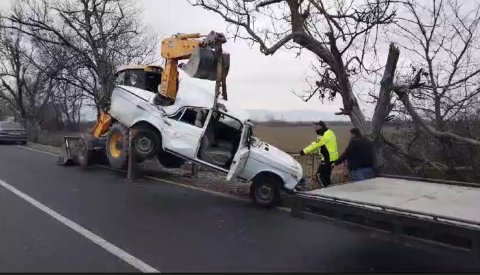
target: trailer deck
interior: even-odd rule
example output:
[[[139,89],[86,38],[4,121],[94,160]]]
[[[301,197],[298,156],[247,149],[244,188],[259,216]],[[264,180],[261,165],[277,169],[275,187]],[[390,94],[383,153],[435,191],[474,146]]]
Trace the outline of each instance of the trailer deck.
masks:
[[[438,245],[472,253],[478,257],[480,253],[480,188],[475,186],[464,186],[453,184],[446,184],[413,180],[380,177],[373,179],[330,187],[296,194],[293,199],[292,215],[301,217],[310,216],[320,216],[329,218],[339,222],[362,227],[374,235],[386,237],[392,240],[413,245],[421,244]]]

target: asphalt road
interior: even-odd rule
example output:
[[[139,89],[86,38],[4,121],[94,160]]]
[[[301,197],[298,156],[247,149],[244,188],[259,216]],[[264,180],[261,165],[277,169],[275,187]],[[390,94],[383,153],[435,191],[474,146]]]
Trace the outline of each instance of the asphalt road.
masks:
[[[83,169],[76,167],[62,167],[56,165],[54,156],[11,145],[0,145],[0,181],[6,183],[0,187],[0,272],[39,271],[47,272],[140,271],[133,262],[140,262],[161,272],[199,271],[225,272],[274,271],[451,271],[480,270],[480,263],[444,251],[415,249],[375,239],[326,222],[305,220],[293,218],[286,211],[258,209],[249,203],[216,196],[209,193],[161,182],[148,180],[133,183],[125,182],[124,174],[98,167]],[[11,187],[65,218],[66,222],[62,222],[7,188],[5,184]],[[95,243],[87,236],[67,225],[71,221],[106,243]],[[124,258],[119,250],[129,254]]]

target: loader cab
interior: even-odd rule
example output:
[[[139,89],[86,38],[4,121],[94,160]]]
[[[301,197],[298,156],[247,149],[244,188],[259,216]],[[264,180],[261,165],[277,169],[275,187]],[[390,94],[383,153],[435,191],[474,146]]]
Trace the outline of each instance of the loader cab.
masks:
[[[129,65],[121,67],[116,73],[115,76],[116,81],[116,85],[120,85],[131,86],[152,92],[153,93],[158,93],[158,88],[161,82],[161,75],[163,71],[163,68],[159,66],[145,65]]]

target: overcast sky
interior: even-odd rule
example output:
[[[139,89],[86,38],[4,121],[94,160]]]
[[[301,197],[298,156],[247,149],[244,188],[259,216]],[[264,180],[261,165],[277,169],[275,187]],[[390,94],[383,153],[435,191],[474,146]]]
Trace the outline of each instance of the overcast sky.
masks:
[[[229,99],[245,109],[294,110],[307,109],[329,111],[337,111],[340,106],[339,102],[322,105],[320,101],[316,100],[306,103],[293,95],[292,90],[299,92],[306,88],[305,83],[305,77],[309,71],[312,58],[306,54],[300,58],[295,58],[295,54],[285,52],[280,52],[272,56],[265,56],[259,52],[258,44],[251,47],[244,41],[239,40],[235,41],[228,41],[224,49],[231,54],[230,72],[227,79]],[[142,0],[141,2],[144,6],[144,22],[154,27],[158,33],[167,36],[180,32],[185,33],[207,33],[212,30],[225,33],[227,25],[220,17],[213,13],[204,10],[199,7],[193,7],[185,0]]]
[[[259,52],[258,45],[250,46],[244,41],[238,40],[236,41],[228,41],[224,49],[231,54],[230,71],[227,80],[228,86],[229,100],[233,101],[241,107],[247,109],[265,109],[274,111],[299,110],[313,110],[333,113],[337,111],[341,105],[340,100],[323,104],[316,98],[307,103],[293,95],[292,91],[300,92],[306,89],[305,76],[310,73],[310,65],[313,59],[307,52],[297,59],[294,53],[290,53],[285,50],[278,52],[272,56],[265,56]],[[192,6],[185,0],[141,0],[138,4],[143,6],[143,21],[163,37],[169,36],[176,33],[207,33],[212,30],[220,32],[226,32],[227,24],[218,16],[201,8]],[[8,5],[9,0],[0,0],[0,8],[5,9]]]

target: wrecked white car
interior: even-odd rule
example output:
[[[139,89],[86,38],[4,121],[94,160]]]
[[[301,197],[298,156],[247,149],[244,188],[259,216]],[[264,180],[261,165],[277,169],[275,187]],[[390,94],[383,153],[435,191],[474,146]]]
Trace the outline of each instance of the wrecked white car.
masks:
[[[279,200],[281,190],[292,191],[303,179],[303,173],[301,165],[291,156],[275,147],[254,137],[248,113],[236,107],[229,102],[218,99],[218,108],[214,108],[214,95],[203,89],[198,84],[199,80],[181,74],[177,97],[174,104],[169,106],[158,105],[155,93],[129,86],[117,86],[113,91],[109,113],[115,121],[108,135],[107,139],[116,139],[123,135],[116,135],[116,128],[120,131],[124,131],[125,127],[132,128],[136,131],[142,131],[141,137],[134,140],[136,156],[141,160],[157,157],[163,166],[172,168],[178,167],[186,160],[210,167],[226,174],[227,181],[231,182],[235,179],[254,182],[251,186],[251,195],[255,203],[266,206],[275,205]],[[122,152],[116,152],[117,148],[107,146],[109,161],[112,166],[122,166],[126,161]]]

